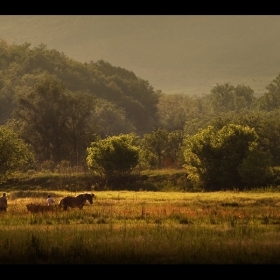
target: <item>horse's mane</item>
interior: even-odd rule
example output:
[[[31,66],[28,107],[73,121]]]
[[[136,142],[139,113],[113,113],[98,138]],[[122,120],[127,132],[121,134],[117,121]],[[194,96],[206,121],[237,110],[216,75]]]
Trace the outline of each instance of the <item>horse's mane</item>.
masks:
[[[83,193],[76,196],[77,197],[85,197],[85,198],[89,196],[94,197],[94,194],[90,193]]]
[[[84,197],[86,195],[83,193],[81,194],[80,194],[74,197]]]

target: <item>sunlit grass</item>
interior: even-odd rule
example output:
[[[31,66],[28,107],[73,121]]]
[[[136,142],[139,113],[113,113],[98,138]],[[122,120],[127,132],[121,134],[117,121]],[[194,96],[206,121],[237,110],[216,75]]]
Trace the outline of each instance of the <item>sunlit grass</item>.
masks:
[[[0,246],[5,249],[0,251],[0,264],[7,264],[17,263],[22,264],[40,263],[45,264],[135,264],[280,264],[280,193],[259,193],[225,192],[201,193],[111,191],[94,192],[96,199],[92,205],[87,203],[82,210],[74,209],[67,211],[57,210],[53,212],[39,213],[28,213],[25,205],[29,203],[46,203],[46,193],[29,192],[27,196],[17,191],[8,193],[9,208],[6,213],[0,212]],[[65,195],[75,195],[70,192],[51,192],[57,203]]]

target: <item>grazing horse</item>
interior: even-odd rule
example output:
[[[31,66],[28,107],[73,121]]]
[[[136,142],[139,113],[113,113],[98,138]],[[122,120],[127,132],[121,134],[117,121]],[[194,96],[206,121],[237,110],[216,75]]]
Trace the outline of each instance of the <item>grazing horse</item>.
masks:
[[[95,195],[91,193],[82,193],[84,194],[80,194],[75,197],[67,196],[60,200],[59,204],[60,205],[58,206],[63,208],[63,210],[67,210],[69,208],[73,208],[78,207],[76,208],[82,209],[84,205],[86,202],[87,201],[91,204],[93,204],[93,198],[95,198]]]

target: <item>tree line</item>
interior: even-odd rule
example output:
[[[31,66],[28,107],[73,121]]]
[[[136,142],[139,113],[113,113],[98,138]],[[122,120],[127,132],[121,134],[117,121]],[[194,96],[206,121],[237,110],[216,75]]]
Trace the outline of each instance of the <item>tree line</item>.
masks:
[[[0,137],[1,157],[0,172],[2,181],[18,170],[49,168],[54,171],[62,163],[91,169],[97,176],[103,176],[112,183],[117,180],[128,178],[137,170],[168,168],[185,168],[187,175],[186,185],[209,190],[256,187],[278,184],[280,160],[280,74],[267,87],[263,95],[258,98],[254,95],[253,89],[246,85],[216,84],[209,93],[199,96],[190,96],[182,94],[167,94],[153,88],[148,82],[138,77],[132,72],[103,61],[84,63],[77,62],[54,50],[49,50],[42,44],[32,49],[28,43],[21,45],[9,44],[1,39],[0,44]]]

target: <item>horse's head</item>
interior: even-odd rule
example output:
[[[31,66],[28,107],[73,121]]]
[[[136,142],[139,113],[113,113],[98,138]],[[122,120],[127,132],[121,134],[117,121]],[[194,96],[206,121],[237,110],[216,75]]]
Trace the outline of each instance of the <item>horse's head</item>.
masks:
[[[85,196],[87,200],[88,200],[90,204],[93,204],[93,198],[95,198],[95,195],[92,193],[86,193]]]

